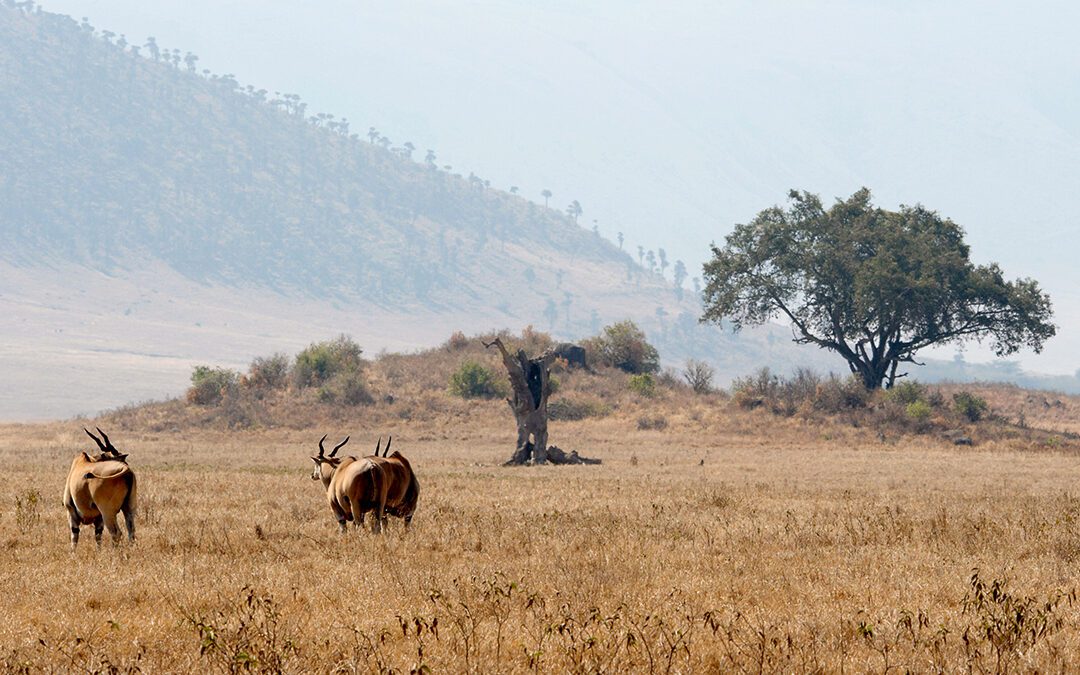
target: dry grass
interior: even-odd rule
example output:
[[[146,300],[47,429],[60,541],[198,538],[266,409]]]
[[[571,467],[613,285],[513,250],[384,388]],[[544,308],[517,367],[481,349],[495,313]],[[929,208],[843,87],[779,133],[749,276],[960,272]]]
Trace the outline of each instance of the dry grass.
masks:
[[[70,457],[88,444],[75,424],[0,427],[0,455],[7,479],[0,489],[0,584],[6,620],[0,623],[0,660],[3,670],[376,672],[430,669],[447,672],[638,671],[990,670],[1063,669],[1080,658],[1080,629],[1071,595],[1080,581],[1080,498],[1074,495],[1080,470],[1075,452],[986,437],[973,450],[918,436],[882,441],[869,429],[739,410],[720,398],[666,390],[649,402],[619,393],[614,413],[600,419],[553,423],[552,442],[604,460],[603,466],[503,468],[496,465],[510,454],[513,428],[503,402],[458,403],[442,397],[435,412],[407,422],[385,413],[379,426],[368,425],[369,409],[324,431],[354,434],[355,452],[388,432],[417,468],[424,489],[412,532],[394,523],[386,537],[354,532],[342,538],[316,485],[309,480],[309,455],[320,430],[112,432],[139,473],[142,516],[137,546],[95,550],[90,536],[72,558],[59,494]],[[666,429],[638,430],[642,414],[663,415]]]

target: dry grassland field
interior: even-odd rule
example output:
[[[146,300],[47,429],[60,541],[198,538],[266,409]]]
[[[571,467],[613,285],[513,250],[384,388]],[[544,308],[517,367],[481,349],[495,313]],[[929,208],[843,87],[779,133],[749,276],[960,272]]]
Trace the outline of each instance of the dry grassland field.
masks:
[[[90,446],[79,421],[0,427],[0,599],[0,670],[7,672],[749,672],[916,672],[1072,670],[1080,663],[1080,458],[1068,430],[1075,428],[1077,400],[1064,398],[1033,406],[1026,423],[1050,427],[1059,435],[1008,437],[973,426],[974,446],[957,446],[935,434],[892,434],[839,418],[741,409],[726,396],[663,389],[651,399],[615,396],[610,414],[578,421],[553,421],[550,442],[604,460],[601,466],[500,467],[514,447],[513,419],[502,401],[427,400],[428,413],[404,420],[402,399],[325,417],[317,428],[169,428],[170,407],[122,411],[99,420],[138,474],[140,511],[137,544],[95,548],[90,527],[72,556],[60,491],[72,456]],[[328,431],[332,441],[352,433],[349,451],[366,454],[382,434],[412,461],[423,489],[410,531],[396,518],[382,536],[352,529],[343,537],[310,470],[318,436]],[[561,394],[568,397],[614,385],[616,375],[565,375]],[[1003,410],[1032,393],[1001,388],[984,393]],[[383,358],[370,373],[376,390],[401,366]]]

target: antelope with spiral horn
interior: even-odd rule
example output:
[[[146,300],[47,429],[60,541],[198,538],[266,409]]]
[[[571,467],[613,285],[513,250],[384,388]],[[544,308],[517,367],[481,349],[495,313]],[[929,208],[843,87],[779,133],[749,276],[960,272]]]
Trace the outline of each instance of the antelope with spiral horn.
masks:
[[[95,441],[100,451],[92,456],[83,451],[74,458],[64,488],[63,503],[68,512],[70,522],[72,552],[76,550],[82,525],[94,524],[96,541],[100,547],[103,529],[108,529],[114,543],[118,543],[120,535],[117,519],[117,513],[123,513],[129,541],[135,541],[135,519],[137,498],[136,479],[134,472],[127,463],[128,454],[120,454],[106,434],[100,428],[96,428],[101,438],[84,428],[85,432]]]

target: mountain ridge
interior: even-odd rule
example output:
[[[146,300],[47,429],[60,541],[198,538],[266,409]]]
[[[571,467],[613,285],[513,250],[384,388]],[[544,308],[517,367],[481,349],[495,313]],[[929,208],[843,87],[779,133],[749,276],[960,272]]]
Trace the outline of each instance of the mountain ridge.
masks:
[[[9,244],[0,254],[0,301],[14,321],[6,331],[14,388],[4,404],[26,416],[71,414],[169,394],[181,388],[192,363],[241,364],[254,356],[346,332],[371,351],[431,346],[453,332],[538,326],[570,339],[596,333],[602,324],[631,317],[646,329],[670,365],[689,357],[708,358],[730,372],[746,370],[760,349],[759,337],[780,332],[775,326],[741,336],[699,323],[697,295],[672,286],[660,272],[673,262],[660,257],[658,268],[645,269],[614,244],[578,225],[573,208],[564,213],[493,188],[479,176],[458,176],[429,156],[418,162],[371,129],[363,138],[330,114],[309,115],[299,97],[242,86],[230,75],[198,74],[191,57],[153,45],[151,56],[69,17],[14,7],[0,4],[0,86],[11,95],[0,98],[0,232]],[[791,364],[802,352],[772,336],[770,340]],[[42,379],[40,365],[52,360],[63,374]],[[109,385],[109,366],[128,375]]]

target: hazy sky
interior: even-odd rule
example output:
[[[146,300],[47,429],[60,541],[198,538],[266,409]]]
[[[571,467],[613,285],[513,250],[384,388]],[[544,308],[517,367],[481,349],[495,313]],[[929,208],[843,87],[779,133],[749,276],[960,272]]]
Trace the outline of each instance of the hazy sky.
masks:
[[[152,34],[162,46],[190,50],[202,57],[199,65],[271,91],[298,92],[310,109],[346,116],[361,134],[372,124],[398,144],[408,140],[465,174],[472,170],[498,187],[518,186],[527,197],[549,187],[559,207],[577,198],[584,207],[583,223],[611,237],[623,230],[630,249],[662,247],[697,272],[710,243],[797,187],[832,198],[868,185],[882,206],[921,202],[965,226],[976,261],[1000,261],[1009,276],[1035,275],[1052,294],[1061,331],[1042,357],[1022,356],[1025,366],[1045,372],[1072,372],[1080,368],[1080,275],[1076,271],[1078,225],[1070,202],[1080,182],[1080,62],[1073,32],[1080,23],[1080,3],[801,1],[703,2],[409,2],[326,0],[320,2],[173,0],[47,0],[45,9],[83,17],[139,43]]]

